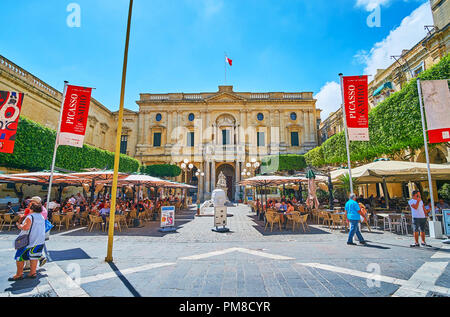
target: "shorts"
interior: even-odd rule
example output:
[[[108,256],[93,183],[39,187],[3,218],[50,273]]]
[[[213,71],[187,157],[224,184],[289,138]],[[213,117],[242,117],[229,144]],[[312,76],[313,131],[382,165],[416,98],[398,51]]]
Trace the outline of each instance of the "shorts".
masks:
[[[412,225],[413,231],[416,232],[425,232],[425,228],[427,220],[426,218],[413,218]]]
[[[44,244],[32,247],[25,247],[17,250],[14,259],[18,262],[26,261],[31,260],[38,260],[41,258],[44,246]]]

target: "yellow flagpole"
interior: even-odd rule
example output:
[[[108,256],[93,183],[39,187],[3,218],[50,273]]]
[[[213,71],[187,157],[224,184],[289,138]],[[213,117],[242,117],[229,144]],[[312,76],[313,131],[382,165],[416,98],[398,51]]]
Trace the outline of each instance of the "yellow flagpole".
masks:
[[[111,196],[110,217],[109,225],[108,238],[107,256],[105,259],[106,262],[112,262],[113,260],[112,253],[113,249],[114,229],[115,220],[116,202],[118,179],[118,175],[120,158],[120,145],[122,130],[122,125],[124,109],[124,95],[125,91],[126,77],[128,57],[128,52],[131,22],[132,14],[133,0],[130,0],[128,18],[125,49],[123,68],[120,101],[120,106],[116,139],[115,155],[114,166],[114,172],[112,190]]]

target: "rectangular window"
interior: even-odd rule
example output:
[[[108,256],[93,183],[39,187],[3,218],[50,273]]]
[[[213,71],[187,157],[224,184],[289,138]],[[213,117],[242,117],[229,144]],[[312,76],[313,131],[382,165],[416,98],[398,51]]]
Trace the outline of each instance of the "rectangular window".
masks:
[[[194,138],[194,132],[188,132],[187,137],[187,146],[190,147],[194,147],[195,143]]]
[[[413,68],[413,73],[414,77],[416,77],[421,73],[424,71],[424,62],[423,62],[419,65],[421,66],[419,66],[414,69]]]
[[[230,135],[231,136],[230,130],[222,130],[222,143],[223,145],[227,145],[230,144],[231,139]]]
[[[296,147],[300,146],[299,145],[299,136],[298,132],[291,132],[291,146]]]
[[[123,154],[127,154],[127,145],[128,137],[127,135],[123,135],[121,136],[120,153]]]
[[[264,147],[265,145],[265,133],[263,132],[257,132],[257,146],[260,147]]]
[[[153,142],[153,146],[156,147],[160,147],[161,145],[161,133],[154,133]]]

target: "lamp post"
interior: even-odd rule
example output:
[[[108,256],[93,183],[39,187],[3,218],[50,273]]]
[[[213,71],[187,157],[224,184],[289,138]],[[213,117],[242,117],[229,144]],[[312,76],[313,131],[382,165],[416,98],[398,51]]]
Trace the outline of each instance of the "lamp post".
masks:
[[[188,159],[184,159],[183,162],[180,167],[185,173],[185,179],[184,183],[187,184],[188,182],[188,171],[193,169],[194,165],[191,163],[190,163]],[[188,191],[189,190],[185,189],[185,193],[184,206],[185,208],[187,205],[187,201]]]
[[[200,170],[196,170],[198,171],[194,174],[197,176],[198,180],[197,189],[198,189],[197,194],[197,200],[199,203],[200,199],[200,178],[203,184],[203,178],[205,175],[205,173]],[[202,192],[202,197],[203,199],[204,190]]]
[[[246,168],[245,167],[241,173],[241,176],[243,176],[243,178],[249,178],[253,175],[256,176],[256,171],[261,165],[260,161],[259,163],[255,158],[252,158],[250,161],[245,164]],[[247,199],[246,193],[244,190],[244,196],[245,194],[244,201],[248,200]],[[253,194],[253,198],[255,198],[254,196]]]

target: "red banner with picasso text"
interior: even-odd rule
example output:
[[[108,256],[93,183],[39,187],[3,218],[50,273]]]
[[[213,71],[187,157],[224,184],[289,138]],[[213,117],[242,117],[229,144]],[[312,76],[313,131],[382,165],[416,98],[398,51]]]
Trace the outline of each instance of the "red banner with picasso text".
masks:
[[[58,136],[58,145],[65,145],[82,148],[83,147],[91,98],[92,88],[81,87],[69,85],[68,84],[65,98],[61,122],[60,132]]]
[[[343,78],[343,84],[345,107],[346,117],[349,139],[351,141],[369,141],[368,98],[368,76],[348,76]]]
[[[16,138],[18,123],[22,105],[24,94],[23,93],[0,91],[0,152],[5,153],[13,153]]]

